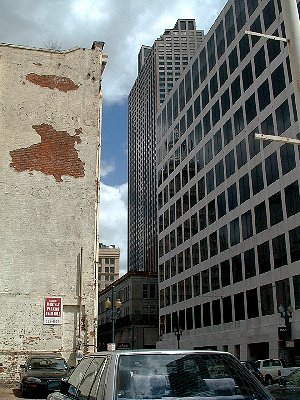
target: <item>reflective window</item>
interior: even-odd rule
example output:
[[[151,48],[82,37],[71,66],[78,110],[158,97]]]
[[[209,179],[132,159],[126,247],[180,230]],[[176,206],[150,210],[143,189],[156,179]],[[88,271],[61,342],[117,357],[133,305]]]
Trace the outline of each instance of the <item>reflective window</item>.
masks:
[[[296,227],[296,228],[289,231],[289,235],[290,251],[291,262],[294,262],[300,259],[300,227]]]
[[[235,320],[237,321],[246,319],[245,318],[245,313],[244,298],[244,294],[243,292],[234,295],[234,306]]]
[[[250,189],[249,176],[250,175],[246,174],[244,176],[239,179],[239,186],[240,204],[241,204],[250,198]]]
[[[230,285],[230,264],[229,260],[224,260],[226,261],[221,262],[220,266],[221,274],[221,283],[222,287],[224,287]]]
[[[260,289],[261,307],[262,315],[272,315],[274,312],[274,308],[273,291],[272,284],[266,284],[268,285],[261,286]]]
[[[228,144],[233,138],[233,133],[231,119],[229,119],[223,126],[223,133],[224,141],[224,145]]]
[[[285,187],[284,191],[285,195],[285,201],[287,217],[294,215],[300,211],[300,205],[299,186],[298,181],[296,181],[291,184],[286,187]]]
[[[251,176],[252,184],[253,196],[262,190],[263,190],[264,186],[263,175],[262,169],[262,165],[261,163],[259,164],[251,170]]]
[[[245,279],[248,279],[256,275],[256,268],[255,253],[253,248],[250,249],[244,252],[244,257],[243,255],[244,260],[245,274]]]
[[[267,218],[265,202],[264,201],[254,207],[255,219],[256,234],[257,233],[259,233],[266,229],[267,229]]]
[[[228,242],[229,244],[228,237],[228,232],[227,225],[225,225],[219,229],[219,238],[220,252],[221,252],[228,249]]]
[[[273,256],[274,262],[274,268],[278,268],[287,265],[287,252],[286,245],[285,236],[286,235],[282,234],[272,239]]]
[[[232,273],[233,283],[239,282],[243,280],[243,274],[242,265],[241,254],[237,255],[232,258]]]
[[[275,225],[283,220],[283,210],[282,205],[281,194],[279,191],[269,198],[270,222],[271,226]]]
[[[237,198],[237,190],[235,182],[234,184],[230,186],[227,190],[228,194],[228,205],[229,211],[230,211],[237,207],[238,203]]]
[[[251,210],[248,210],[248,211],[244,213],[241,215],[242,233],[243,240],[245,240],[253,236],[252,216]]]
[[[239,243],[240,241],[240,234],[239,219],[237,218],[230,222],[230,245],[233,246]]]
[[[277,153],[275,152],[270,155],[270,156],[266,158],[265,162],[265,166],[266,176],[267,185],[269,185],[276,181],[278,178],[279,180],[279,173],[277,157]]]
[[[258,263],[259,271],[260,274],[264,273],[271,270],[270,255],[270,251],[269,242],[267,241],[257,246]]]

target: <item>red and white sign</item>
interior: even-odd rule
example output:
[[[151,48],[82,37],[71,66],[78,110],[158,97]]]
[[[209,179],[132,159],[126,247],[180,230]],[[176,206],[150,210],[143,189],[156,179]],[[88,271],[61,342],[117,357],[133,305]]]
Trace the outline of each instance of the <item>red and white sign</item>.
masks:
[[[60,297],[45,297],[44,306],[44,324],[52,324],[56,325],[58,324],[62,324],[62,298]]]

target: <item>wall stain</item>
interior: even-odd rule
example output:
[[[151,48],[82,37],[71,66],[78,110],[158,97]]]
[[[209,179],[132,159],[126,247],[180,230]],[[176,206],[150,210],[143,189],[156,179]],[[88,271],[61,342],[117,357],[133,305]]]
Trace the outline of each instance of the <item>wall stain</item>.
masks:
[[[10,151],[12,160],[9,166],[18,172],[31,171],[39,171],[46,175],[52,175],[58,183],[62,181],[62,175],[67,175],[77,178],[84,177],[84,162],[81,161],[75,148],[75,143],[81,143],[82,128],[75,129],[75,135],[71,136],[67,131],[56,131],[52,125],[44,123],[40,125],[32,125],[33,129],[41,136],[41,142],[26,148],[22,148]]]
[[[40,75],[33,73],[31,73],[26,75],[26,80],[27,80],[33,83],[42,87],[46,87],[52,89],[57,89],[60,91],[67,92],[73,90],[77,90],[79,87],[79,85],[76,85],[70,78],[52,75]]]

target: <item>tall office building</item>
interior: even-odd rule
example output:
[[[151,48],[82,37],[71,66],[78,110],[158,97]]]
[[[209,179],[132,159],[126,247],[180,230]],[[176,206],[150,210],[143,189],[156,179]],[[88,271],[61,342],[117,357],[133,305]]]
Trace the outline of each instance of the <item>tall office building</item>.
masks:
[[[143,46],[138,56],[138,76],[129,96],[129,201],[128,224],[128,271],[157,271],[157,233],[156,228],[157,224],[156,201],[156,150],[155,113],[181,74],[203,39],[203,31],[196,30],[195,20],[178,20],[173,29],[165,30],[164,34],[154,42],[153,47]]]
[[[255,132],[296,138],[299,131],[288,49],[284,42],[269,38],[247,35],[245,31],[261,32],[285,38],[285,26],[280,0],[229,0],[206,36],[201,46],[165,100],[157,115],[158,155],[158,215],[161,340],[157,346],[176,347],[175,328],[183,348],[213,348],[228,350],[242,359],[282,357],[294,363],[300,362],[300,244],[299,150],[296,145],[271,141],[263,142],[255,138]]]

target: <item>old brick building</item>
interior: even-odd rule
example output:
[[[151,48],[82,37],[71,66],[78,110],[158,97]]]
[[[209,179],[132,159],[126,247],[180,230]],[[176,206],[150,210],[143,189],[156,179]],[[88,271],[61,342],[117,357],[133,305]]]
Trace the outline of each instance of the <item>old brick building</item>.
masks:
[[[101,78],[108,57],[103,53],[103,42],[94,42],[91,49],[76,48],[68,51],[53,51],[0,44],[0,82],[1,92],[0,115],[0,204],[0,361],[3,365],[0,374],[0,381],[16,380],[19,366],[28,353],[44,351],[57,351],[62,353],[70,364],[74,364],[77,348],[85,352],[95,350],[97,333],[97,273],[95,268],[97,256],[97,225],[99,181],[99,156],[101,132]]]

